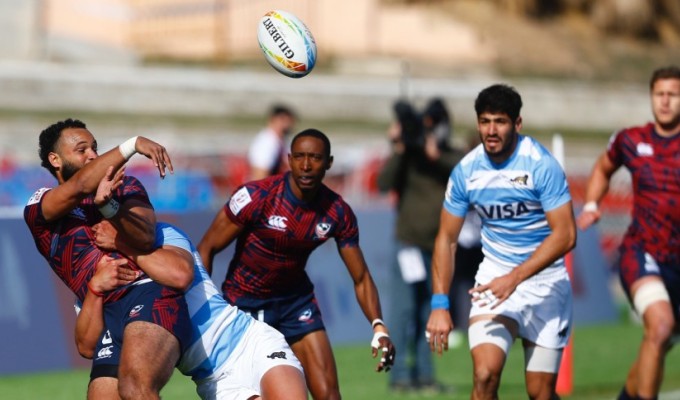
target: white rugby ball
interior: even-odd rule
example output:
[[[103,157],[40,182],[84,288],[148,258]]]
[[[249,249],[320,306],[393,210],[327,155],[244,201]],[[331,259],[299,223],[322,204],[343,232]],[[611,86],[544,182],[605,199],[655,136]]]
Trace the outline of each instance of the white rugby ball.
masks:
[[[311,33],[304,23],[291,13],[278,10],[272,10],[264,15],[259,22],[257,34],[259,45],[264,54],[265,58],[271,66],[284,75],[294,78],[299,78],[307,75],[315,66],[317,50],[315,41]]]

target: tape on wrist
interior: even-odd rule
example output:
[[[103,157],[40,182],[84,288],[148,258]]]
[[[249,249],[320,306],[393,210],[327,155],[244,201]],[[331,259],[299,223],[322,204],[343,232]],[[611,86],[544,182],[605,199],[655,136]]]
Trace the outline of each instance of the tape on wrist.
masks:
[[[376,325],[381,325],[385,326],[385,324],[383,320],[379,318],[376,318],[371,322],[372,328],[375,328]]]
[[[127,140],[121,144],[119,146],[119,150],[124,158],[128,161],[136,152],[136,148],[135,148],[138,135]]]
[[[92,288],[90,282],[87,283],[88,291],[90,292],[94,295],[98,297],[102,297],[105,295],[101,292],[97,291]]]
[[[448,310],[450,305],[449,302],[449,298],[447,295],[443,294],[433,294],[431,300],[431,309],[435,310],[436,309],[443,309]]]
[[[589,201],[584,204],[583,209],[584,212],[597,212],[598,210],[598,206],[597,202],[593,201]]]
[[[376,348],[380,348],[380,344],[379,339],[385,337],[389,338],[389,336],[387,333],[383,332],[375,332],[373,336],[373,338],[371,342],[371,347]]]
[[[119,202],[114,199],[110,199],[107,203],[100,207],[99,206],[99,211],[102,215],[104,218],[109,219],[115,216],[119,210],[120,206]]]

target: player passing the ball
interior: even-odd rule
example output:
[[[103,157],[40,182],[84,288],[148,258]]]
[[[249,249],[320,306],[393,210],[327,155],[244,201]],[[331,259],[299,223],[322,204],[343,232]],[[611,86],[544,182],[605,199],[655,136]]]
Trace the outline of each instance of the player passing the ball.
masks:
[[[453,327],[449,309],[449,290],[455,266],[454,259],[458,237],[470,206],[476,210],[482,221],[482,245],[484,256],[475,278],[476,284],[470,291],[472,298],[468,335],[474,370],[472,399],[497,399],[502,371],[510,348],[516,338],[521,338],[524,350],[526,390],[530,399],[556,399],[555,388],[562,352],[567,343],[572,325],[572,291],[563,256],[575,246],[576,230],[569,190],[564,172],[558,163],[544,147],[531,137],[520,134],[522,123],[520,112],[522,101],[518,92],[510,86],[497,84],[481,90],[475,102],[477,125],[481,143],[466,155],[451,173],[440,218],[440,226],[435,242],[433,260],[433,293],[427,331],[431,349],[439,353],[448,349],[448,336]]]
[[[145,190],[139,181],[129,176],[122,177],[119,170],[136,152],[150,158],[163,178],[167,168],[172,172],[172,164],[164,147],[143,137],[133,137],[116,148],[98,156],[96,139],[81,121],[69,119],[51,125],[41,132],[39,139],[41,164],[59,181],[56,187],[39,189],[29,200],[24,211],[24,217],[34,239],[38,250],[56,274],[81,301],[96,292],[88,284],[102,258],[93,241],[91,227],[103,219],[111,221],[121,232],[136,238],[135,245],[144,252],[150,250],[155,238],[155,215]],[[88,398],[103,398],[114,391],[124,398],[158,399],[160,390],[170,378],[183,346],[190,337],[191,327],[182,288],[191,282],[193,272],[189,269],[184,280],[175,287],[165,286],[153,281],[144,274],[134,276],[135,284],[125,286],[106,294],[107,317],[120,328],[120,335],[106,340],[123,343],[115,355],[109,346],[94,360],[88,390]],[[95,194],[102,180],[115,181],[118,176],[122,183],[113,188],[113,196],[100,197]],[[119,358],[119,363],[113,369],[107,361],[113,357]],[[127,259],[126,264],[134,271],[140,271],[139,266]],[[120,254],[114,254],[113,258],[120,259]],[[118,380],[109,379],[117,374]]]
[[[624,129],[613,134],[606,151],[597,160],[592,170],[586,190],[586,202],[577,221],[580,229],[586,229],[600,219],[599,203],[607,193],[611,177],[621,166],[625,166],[632,175],[634,198],[631,223],[620,246],[618,263],[621,283],[630,303],[642,320],[644,332],[638,355],[630,369],[625,385],[618,399],[656,399],[662,382],[665,356],[673,345],[672,335],[680,333],[679,315],[680,311],[680,209],[678,203],[680,189],[680,68],[671,65],[654,71],[650,83],[650,94],[654,121],[645,125]]]
[[[212,271],[213,257],[236,239],[236,249],[221,290],[227,301],[281,331],[303,366],[308,386],[314,399],[340,399],[340,394],[336,366],[332,350],[315,296],[313,285],[305,270],[307,260],[311,252],[330,238],[334,238],[340,255],[354,283],[357,300],[365,315],[372,324],[374,335],[371,344],[373,358],[382,352],[376,371],[389,370],[394,360],[395,350],[382,319],[379,296],[360,247],[357,220],[350,206],[338,195],[322,183],[326,171],[332,167],[331,143],[325,134],[315,129],[306,129],[293,138],[289,156],[290,172],[247,183],[236,190],[227,203],[219,212],[199,243],[198,250],[208,271]]]

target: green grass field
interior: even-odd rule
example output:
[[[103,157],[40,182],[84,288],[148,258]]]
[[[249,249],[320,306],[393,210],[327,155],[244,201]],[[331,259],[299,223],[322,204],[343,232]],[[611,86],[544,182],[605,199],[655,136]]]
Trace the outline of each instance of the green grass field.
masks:
[[[630,323],[576,328],[574,335],[574,389],[572,395],[563,397],[570,399],[613,399],[620,389],[641,338],[641,327]],[[407,399],[424,398],[436,400],[443,399],[468,399],[471,385],[471,362],[466,345],[451,350],[442,357],[437,357],[437,374],[441,382],[451,386],[455,393],[446,395],[419,396],[415,394],[392,394],[387,389],[387,375],[373,373],[374,361],[367,346],[340,346],[335,349],[338,364],[343,398],[350,400],[379,399]],[[37,399],[68,400],[84,398],[89,371],[78,370],[61,372],[0,377],[0,399],[33,400]],[[512,350],[502,379],[500,397],[504,399],[524,399],[523,364],[521,347],[516,343]],[[197,398],[192,381],[176,372],[171,381],[163,390],[163,399],[170,400]],[[680,351],[674,350],[667,357],[663,391],[668,392],[680,389]],[[678,394],[660,396],[667,400],[680,398]]]

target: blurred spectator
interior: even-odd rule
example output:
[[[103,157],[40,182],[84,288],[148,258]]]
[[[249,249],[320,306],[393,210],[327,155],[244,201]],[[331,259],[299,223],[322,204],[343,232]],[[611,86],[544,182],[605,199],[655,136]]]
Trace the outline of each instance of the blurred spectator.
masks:
[[[296,121],[296,117],[293,111],[285,105],[274,105],[270,112],[267,125],[258,133],[249,147],[248,156],[248,160],[250,171],[250,180],[258,180],[277,173],[282,172],[287,169],[287,164],[285,161],[285,152],[286,146],[285,139],[292,129]]]
[[[383,192],[394,191],[398,196],[396,230],[396,252],[391,273],[391,307],[390,321],[393,343],[402,352],[396,359],[390,378],[390,389],[394,391],[442,391],[444,387],[436,383],[431,353],[424,335],[430,308],[431,284],[430,269],[434,240],[438,229],[439,215],[449,174],[464,154],[448,145],[451,128],[449,115],[442,101],[434,98],[428,105],[422,116],[406,101],[397,101],[394,106],[395,119],[387,132],[392,145],[392,152],[378,176],[378,187]]]

